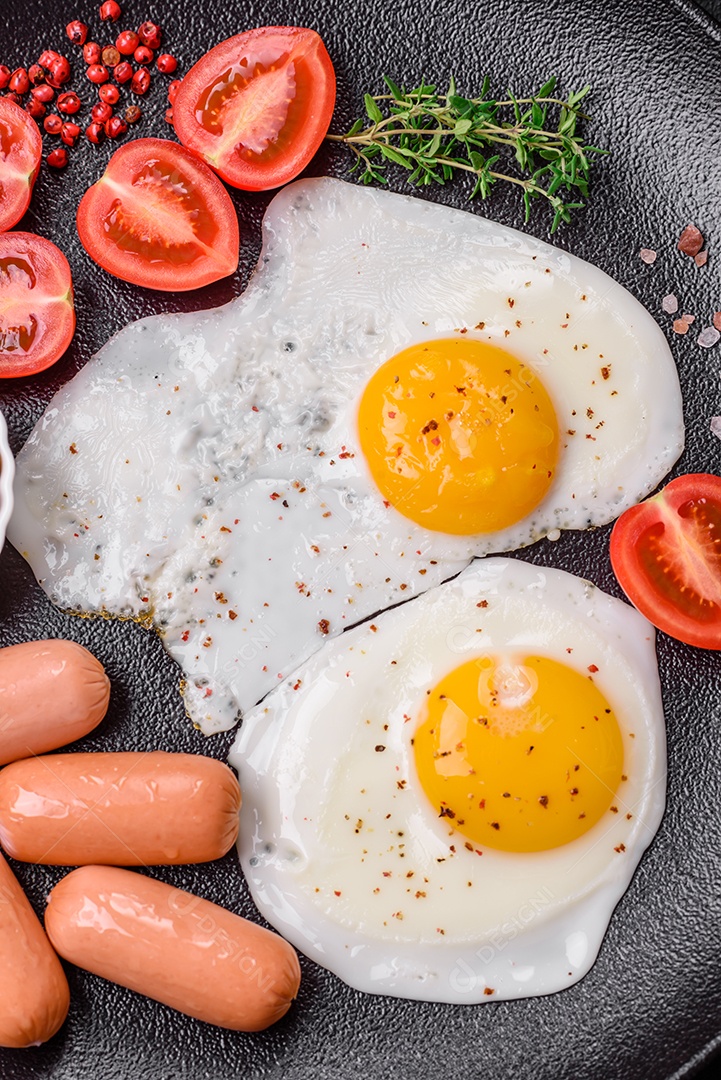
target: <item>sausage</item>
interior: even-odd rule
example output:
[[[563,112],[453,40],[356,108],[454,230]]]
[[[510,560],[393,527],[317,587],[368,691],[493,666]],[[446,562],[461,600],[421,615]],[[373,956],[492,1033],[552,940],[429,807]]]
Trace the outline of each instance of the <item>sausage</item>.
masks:
[[[146,753],[138,752],[66,753],[14,762],[0,772],[0,844],[15,860],[54,865],[85,865],[95,863],[125,865],[178,864],[210,861],[225,855],[237,839],[240,802],[239,783],[229,766],[201,755],[157,751]]]
[[[5,859],[0,855],[0,1007],[0,1047],[23,1048],[43,1043],[55,1034],[66,1018],[70,999],[68,984],[61,965],[37,917]]]
[[[49,639],[13,645],[0,649],[0,765],[54,749],[74,741],[95,728],[107,711],[110,688],[109,681],[101,664],[88,650],[74,642],[61,639]]]
[[[206,900],[136,872],[113,867],[89,866],[72,871],[57,884],[49,896],[45,919],[48,936],[59,955],[78,966],[196,1018],[232,1030],[261,1031],[282,1017],[299,991],[300,969],[296,952],[282,937]]]

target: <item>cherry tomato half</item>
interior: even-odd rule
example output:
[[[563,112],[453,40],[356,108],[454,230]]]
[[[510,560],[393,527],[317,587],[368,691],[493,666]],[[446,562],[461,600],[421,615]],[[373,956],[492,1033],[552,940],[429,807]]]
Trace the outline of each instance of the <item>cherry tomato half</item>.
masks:
[[[197,156],[171,140],[147,138],[129,142],[114,152],[102,177],[84,195],[78,208],[77,224],[81,242],[93,259],[106,270],[122,279],[154,290],[185,291],[196,289],[233,273],[238,266],[239,232],[237,216],[229,194],[215,175]]]
[[[333,114],[336,86],[333,66],[323,42],[315,31],[296,27],[264,27],[236,35],[210,50],[183,78],[173,106],[175,131],[183,144],[195,151],[232,186],[248,190],[264,190],[277,187],[295,178],[309,162],[325,136]]]
[[[37,125],[28,112],[7,98],[0,96],[0,233],[11,228],[21,219],[28,207],[42,155],[42,139]]]
[[[47,239],[26,232],[7,232],[0,235],[0,378],[29,375],[46,369],[60,358],[70,343],[75,329],[75,317],[70,266],[62,252]]]
[[[611,562],[619,583],[633,605],[657,627],[678,640],[707,649],[721,650],[721,478],[707,474],[687,474],[672,481],[658,494],[624,512],[615,524],[610,541]]]

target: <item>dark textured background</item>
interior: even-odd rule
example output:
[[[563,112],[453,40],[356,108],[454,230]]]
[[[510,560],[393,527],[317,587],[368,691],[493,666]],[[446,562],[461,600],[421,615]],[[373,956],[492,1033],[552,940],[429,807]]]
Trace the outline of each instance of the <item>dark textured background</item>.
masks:
[[[449,1077],[536,1080],[650,1080],[693,1075],[721,1032],[721,826],[721,679],[718,655],[693,650],[660,635],[659,656],[669,735],[669,793],[667,817],[612,922],[595,968],[580,984],[554,997],[473,1007],[434,1006],[359,994],[305,960],[301,997],[287,1018],[268,1032],[248,1037],[209,1027],[71,968],[72,1006],[67,1024],[46,1047],[20,1052],[0,1051],[1,1078],[81,1080],[273,1078]],[[460,90],[472,94],[487,70],[497,87],[529,92],[556,72],[565,91],[592,82],[590,136],[614,154],[599,167],[588,208],[557,235],[557,244],[602,266],[658,315],[661,297],[672,288],[703,326],[721,302],[718,268],[721,255],[719,136],[721,129],[721,30],[689,3],[565,0],[560,2],[399,0],[395,3],[329,0],[235,4],[234,0],[132,0],[121,25],[135,26],[148,15],[163,23],[168,47],[188,66],[219,39],[254,25],[292,23],[316,27],[328,45],[338,76],[337,132],[359,113],[363,91],[379,89],[383,72],[410,81],[457,76]],[[259,252],[261,216],[270,196],[232,193],[241,221],[242,261],[235,277],[181,298],[144,291],[97,271],[77,243],[73,216],[80,194],[100,173],[111,151],[84,143],[63,175],[43,169],[23,228],[50,237],[68,254],[75,278],[78,328],[70,353],[45,375],[0,384],[0,399],[17,452],[55,390],[83,365],[110,334],[135,317],[176,308],[197,309],[225,302],[243,289]],[[233,736],[205,740],[186,722],[177,691],[178,673],[156,637],[134,625],[68,619],[52,609],[19,556],[7,546],[0,558],[0,644],[50,635],[71,637],[90,647],[107,667],[113,688],[109,715],[83,749],[189,749],[223,758]],[[709,418],[719,411],[720,347],[704,353],[692,334],[670,339],[681,373],[688,429],[687,450],[676,471],[721,471],[721,444],[708,433]],[[96,3],[0,0],[0,63],[32,62],[42,47],[64,48],[63,24],[76,14],[97,26]],[[608,560],[608,529],[540,544],[523,554],[534,562],[571,569],[619,596]],[[208,867],[158,869],[154,874],[249,916],[255,915],[233,855]],[[470,208],[546,238],[549,222],[540,207],[527,228],[513,195],[498,191],[490,202]],[[703,272],[674,250],[678,232],[693,219],[708,237],[711,256]],[[63,870],[15,866],[37,909]],[[344,175],[349,159],[336,147],[322,149],[308,172]],[[166,102],[157,93],[139,134],[171,135],[162,118]],[[426,196],[466,208],[466,189],[461,182]],[[636,255],[641,245],[659,249],[657,265],[647,268]],[[707,2],[721,18],[721,0]]]

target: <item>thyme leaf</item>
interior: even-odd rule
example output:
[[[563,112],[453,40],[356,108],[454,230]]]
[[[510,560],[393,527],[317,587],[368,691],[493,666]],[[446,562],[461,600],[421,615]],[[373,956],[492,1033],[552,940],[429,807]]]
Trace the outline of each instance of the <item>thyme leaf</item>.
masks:
[[[556,96],[556,77],[550,78],[533,97],[517,98],[509,92],[506,100],[490,97],[490,79],[484,78],[479,97],[467,98],[459,95],[453,77],[445,94],[423,81],[412,91],[398,86],[390,77],[383,77],[389,93],[363,96],[367,120],[358,119],[344,135],[328,134],[328,140],[346,145],[356,157],[351,172],[359,173],[362,183],[387,183],[387,161],[407,169],[411,185],[446,184],[460,170],[476,177],[469,197],[487,198],[498,181],[505,181],[520,189],[528,222],[533,199],[546,200],[553,212],[552,233],[561,223],[570,221],[572,211],[585,205],[578,197],[587,197],[592,159],[608,152],[584,141],[578,133],[579,121],[589,119],[579,106],[591,89],[588,85],[564,98]],[[515,160],[516,169],[509,172],[506,163]]]

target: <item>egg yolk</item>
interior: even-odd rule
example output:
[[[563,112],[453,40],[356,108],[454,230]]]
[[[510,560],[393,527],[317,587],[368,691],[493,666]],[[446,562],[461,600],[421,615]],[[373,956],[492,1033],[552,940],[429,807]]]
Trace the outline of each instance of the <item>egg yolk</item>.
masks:
[[[424,342],[402,351],[381,366],[368,381],[358,409],[360,444],[375,483],[386,501],[406,517],[431,530],[464,535],[498,531],[520,521],[542,501],[551,485],[558,456],[558,425],[552,402],[537,373],[510,354],[492,344],[465,338]]]
[[[589,831],[610,808],[623,775],[623,740],[614,712],[591,678],[555,660],[536,656],[511,661],[485,657],[461,664],[438,683],[427,698],[414,739],[414,756],[421,784],[436,813],[467,838],[466,847],[487,847],[510,852],[536,852],[567,844]]]

